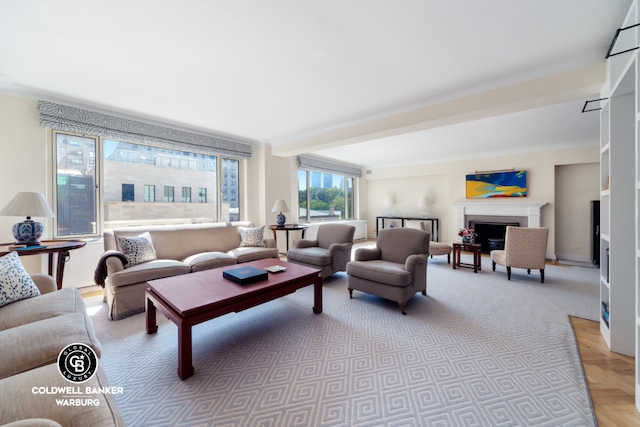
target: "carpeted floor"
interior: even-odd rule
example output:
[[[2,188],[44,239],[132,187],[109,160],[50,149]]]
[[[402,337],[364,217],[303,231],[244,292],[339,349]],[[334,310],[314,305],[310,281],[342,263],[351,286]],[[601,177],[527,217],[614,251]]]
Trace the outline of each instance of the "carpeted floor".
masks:
[[[545,284],[540,284],[538,273],[515,269],[510,283],[503,268],[493,273],[488,258],[483,259],[483,271],[475,274],[470,270],[452,270],[444,258],[430,260],[427,297],[417,294],[407,306],[407,316],[402,316],[396,304],[357,291],[349,300],[344,273],[325,281],[323,314],[312,314],[312,287],[244,312],[230,314],[193,328],[195,376],[181,382],[177,375],[177,328],[161,316],[158,334],[146,335],[143,313],[117,322],[106,320],[106,308],[97,297],[87,300],[103,350],[101,362],[106,369],[111,385],[125,388],[116,398],[129,426],[563,426],[596,426],[569,315],[596,320],[599,316],[598,269],[549,265]]]

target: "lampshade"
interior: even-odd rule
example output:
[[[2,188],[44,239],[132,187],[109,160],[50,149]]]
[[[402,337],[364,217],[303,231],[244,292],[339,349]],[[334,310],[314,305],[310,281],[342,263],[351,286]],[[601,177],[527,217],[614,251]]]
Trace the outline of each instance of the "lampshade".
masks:
[[[286,203],[283,199],[277,199],[273,207],[271,212],[276,213],[288,212],[288,207]]]
[[[429,206],[429,198],[425,196],[421,196],[418,200],[418,207],[423,208],[425,208]]]
[[[38,222],[31,220],[31,216],[38,217],[54,217],[54,213],[52,212],[42,194],[31,192],[19,192],[0,212],[0,216],[25,216],[26,220],[14,225],[12,230],[17,244],[32,246],[40,245],[40,238],[44,230],[44,225]]]
[[[19,192],[11,200],[0,212],[0,216],[14,216],[37,217],[54,217],[54,214],[48,205],[43,195],[39,193],[31,192]]]
[[[391,195],[389,196],[387,196],[384,201],[384,206],[389,207],[395,205],[395,197]]]
[[[276,223],[278,227],[284,227],[286,220],[286,218],[283,212],[288,212],[288,207],[286,203],[283,199],[277,199],[273,207],[271,212],[279,214],[276,217]]]

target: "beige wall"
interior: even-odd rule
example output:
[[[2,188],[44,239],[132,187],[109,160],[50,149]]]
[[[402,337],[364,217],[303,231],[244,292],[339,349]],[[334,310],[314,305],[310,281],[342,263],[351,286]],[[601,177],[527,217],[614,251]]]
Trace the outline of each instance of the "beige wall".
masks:
[[[563,188],[565,182],[557,182],[556,166],[599,162],[599,149],[596,140],[592,146],[544,152],[518,154],[476,159],[417,165],[407,167],[372,170],[367,175],[369,190],[368,215],[370,234],[375,236],[375,216],[384,214],[386,210],[383,204],[385,196],[390,192],[394,192],[397,200],[396,211],[401,212],[418,213],[417,201],[419,196],[424,193],[431,199],[431,215],[440,218],[441,241],[457,241],[455,201],[465,200],[465,176],[476,171],[509,169],[513,168],[527,170],[527,200],[546,203],[542,210],[541,225],[550,228],[548,256],[555,257],[557,239],[565,239],[561,229],[556,232],[555,199],[556,188]],[[567,207],[573,215],[584,217],[590,215],[581,202]],[[594,189],[597,193],[597,171],[590,169],[585,172],[584,182],[591,182],[595,179]],[[583,196],[584,200],[589,200],[591,193]],[[567,180],[566,175],[560,175],[561,180]],[[580,243],[581,247],[589,245]]]
[[[590,209],[592,200],[599,200],[599,162],[569,165],[556,165],[555,215],[556,219],[556,254],[558,259],[591,263],[591,251],[592,237],[590,233],[591,227],[591,218]]]
[[[0,209],[6,205],[15,194],[21,191],[36,192],[42,193],[50,201],[49,186],[49,167],[47,159],[46,130],[39,126],[39,118],[36,101],[11,96],[0,93],[0,150],[2,154],[0,158],[0,171],[2,171],[2,185],[0,189]],[[14,224],[25,219],[18,217],[0,217],[0,242],[10,242],[14,241],[11,229]],[[32,273],[41,271],[41,256],[26,256],[21,259],[28,271]],[[49,238],[53,221],[43,218],[33,218],[45,225],[45,232]]]

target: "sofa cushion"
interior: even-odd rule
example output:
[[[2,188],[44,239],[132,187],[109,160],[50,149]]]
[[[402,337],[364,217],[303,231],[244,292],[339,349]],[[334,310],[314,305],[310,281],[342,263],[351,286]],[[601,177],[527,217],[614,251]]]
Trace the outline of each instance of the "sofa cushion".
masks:
[[[240,247],[265,247],[264,238],[264,225],[259,227],[251,228],[242,227],[238,227],[238,229],[241,239]]]
[[[144,282],[155,279],[189,273],[191,270],[191,266],[180,261],[165,259],[160,259],[146,262],[114,273],[108,276],[108,281],[111,286],[124,286]]]
[[[370,261],[352,261],[347,264],[347,274],[367,280],[400,287],[408,286],[412,281],[412,277],[411,273],[405,270],[403,264],[380,260],[372,260]]]
[[[69,313],[80,312],[85,313],[85,305],[78,290],[74,288],[63,288],[63,289],[28,299],[15,302],[0,309],[0,330],[8,329],[28,323],[37,321]]]
[[[238,263],[248,262],[251,261],[268,258],[278,258],[278,252],[277,248],[247,247],[240,247],[229,251],[228,253],[236,258]]]
[[[331,257],[329,254],[329,250],[321,247],[309,247],[307,248],[296,248],[290,249],[287,253],[287,260],[290,261],[297,262],[309,265],[322,266],[327,266],[331,264]]]
[[[101,347],[96,337],[92,321],[85,313],[75,312],[14,327],[0,332],[0,379],[51,363],[55,363],[61,350],[70,343],[83,343],[93,348],[99,358],[101,354]]]
[[[113,394],[91,393],[86,395],[43,394],[47,390],[55,390],[59,387],[80,387],[83,392],[89,387],[95,391],[110,390],[104,369],[99,362],[95,375],[87,381],[79,385],[70,382],[63,378],[58,369],[58,365],[54,363],[37,368],[9,377],[0,380],[0,396],[11,396],[11,399],[0,399],[0,425],[24,419],[41,417],[53,420],[66,427],[76,427],[99,426],[104,427],[125,426]],[[96,399],[95,405],[78,405],[70,406],[57,404],[55,399]],[[39,394],[34,394],[33,389],[44,391]]]
[[[4,306],[13,302],[40,295],[40,291],[24,268],[16,252],[11,252],[6,255],[0,257],[0,307]]]
[[[128,262],[124,268],[128,268],[144,262],[151,261],[157,259],[155,250],[149,233],[147,232],[135,237],[119,236],[117,238],[120,251],[124,255]]]
[[[216,268],[236,264],[236,258],[229,254],[218,252],[207,252],[190,256],[183,260],[184,263],[191,265],[191,271],[193,272]]]

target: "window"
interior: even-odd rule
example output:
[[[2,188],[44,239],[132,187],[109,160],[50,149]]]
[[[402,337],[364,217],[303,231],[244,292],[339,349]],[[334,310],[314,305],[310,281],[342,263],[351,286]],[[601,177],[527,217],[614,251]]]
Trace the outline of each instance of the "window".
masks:
[[[207,203],[207,189],[205,188],[199,188],[198,191],[198,203]]]
[[[125,202],[133,202],[135,197],[135,188],[134,184],[124,184],[123,182],[122,187],[122,201]]]
[[[191,187],[182,187],[182,202],[185,203],[191,203]]]
[[[299,190],[298,215],[301,220],[312,221],[323,221],[349,219],[354,219],[354,193],[355,177],[312,170],[299,169],[298,174],[298,186]]]
[[[239,161],[234,159],[222,158],[222,170],[223,174],[222,183],[222,196],[223,210],[228,212],[228,221],[239,221],[239,203],[238,199],[239,191],[238,171],[239,167]]]
[[[155,202],[155,185],[144,185],[144,202]]]
[[[164,201],[167,202],[174,202],[174,187],[172,186],[165,186],[164,189]]]
[[[55,237],[99,235],[103,229],[132,225],[228,221],[240,220],[239,160],[197,153],[178,151],[138,144],[64,132],[52,131],[56,161],[55,168]],[[178,196],[182,202],[188,204],[178,210],[167,206],[165,202],[175,202],[175,188],[179,189]],[[223,180],[218,175],[223,166],[233,171],[233,178],[225,178],[225,191],[220,184]],[[192,203],[192,188],[197,188],[198,203]],[[162,193],[156,196],[156,188],[161,188]],[[217,194],[224,195],[218,199]]]
[[[67,236],[93,234],[97,234],[98,208],[96,193],[97,172],[95,166],[82,161],[96,155],[98,144],[98,138],[55,133],[54,140],[56,185],[54,191],[56,200],[55,205],[55,234],[62,237]],[[120,199],[120,185],[116,190]]]

